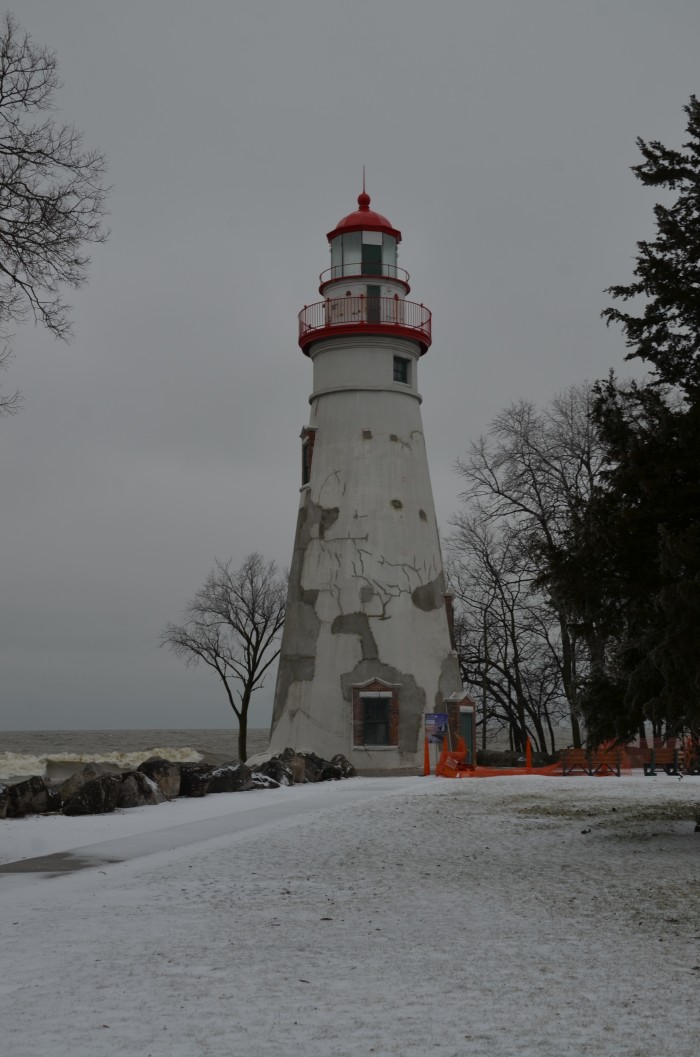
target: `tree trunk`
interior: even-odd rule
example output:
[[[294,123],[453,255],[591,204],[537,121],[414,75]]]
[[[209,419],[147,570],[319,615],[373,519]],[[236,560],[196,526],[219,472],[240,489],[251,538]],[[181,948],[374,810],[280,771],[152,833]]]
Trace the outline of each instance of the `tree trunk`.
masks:
[[[550,754],[553,755],[556,751],[556,741],[553,727],[549,711],[546,711],[546,719],[550,742],[551,747],[550,750]]]
[[[247,759],[247,715],[242,714],[239,721],[238,740],[238,755],[240,763],[245,763]]]
[[[488,637],[486,619],[486,610],[484,610],[483,629],[484,653],[484,665],[482,681],[482,718],[481,745],[482,751],[486,752],[487,742],[487,683],[489,668]]]
[[[569,705],[573,747],[582,748],[581,731],[578,715],[578,710],[576,676],[576,647],[575,638],[571,635],[564,615],[560,613],[559,620],[562,654],[561,670],[565,696]]]
[[[543,724],[540,716],[535,715],[531,715],[531,720],[536,738],[538,751],[543,754],[547,754],[547,740]]]
[[[240,763],[245,763],[247,759],[247,737],[248,711],[251,694],[250,690],[246,686],[241,699],[241,704],[239,720],[238,741],[238,755]]]

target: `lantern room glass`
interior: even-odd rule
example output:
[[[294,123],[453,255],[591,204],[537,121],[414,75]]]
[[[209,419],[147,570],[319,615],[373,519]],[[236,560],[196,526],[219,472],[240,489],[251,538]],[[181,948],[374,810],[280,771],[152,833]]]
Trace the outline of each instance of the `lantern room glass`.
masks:
[[[331,279],[361,275],[381,275],[389,277],[397,277],[397,238],[382,232],[366,231],[349,232],[332,239],[330,244],[331,260]]]

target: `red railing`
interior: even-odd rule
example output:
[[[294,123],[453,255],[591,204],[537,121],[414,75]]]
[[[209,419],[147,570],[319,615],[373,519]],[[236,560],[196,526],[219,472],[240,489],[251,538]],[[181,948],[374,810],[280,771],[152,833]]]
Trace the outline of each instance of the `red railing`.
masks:
[[[361,295],[326,300],[306,307],[299,313],[299,342],[303,347],[325,335],[321,332],[343,331],[352,333],[354,328],[380,331],[391,328],[419,341],[425,350],[431,344],[431,313],[425,306],[398,298],[380,297],[368,297]]]
[[[410,276],[407,271],[397,266],[380,262],[374,262],[363,265],[358,262],[353,264],[336,265],[322,272],[319,279],[321,285],[344,278],[366,278],[375,276],[384,277],[397,280],[408,287]]]

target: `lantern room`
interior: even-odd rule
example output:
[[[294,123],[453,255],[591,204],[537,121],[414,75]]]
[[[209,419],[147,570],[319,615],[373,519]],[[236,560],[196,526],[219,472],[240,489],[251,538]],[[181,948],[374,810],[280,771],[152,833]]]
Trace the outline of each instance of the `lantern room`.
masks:
[[[364,190],[358,197],[358,209],[344,217],[327,236],[330,245],[331,267],[322,274],[320,292],[324,293],[327,283],[340,279],[354,277],[383,277],[397,281],[402,285],[404,294],[409,291],[408,273],[397,266],[397,247],[402,234],[383,216],[370,208],[370,197]]]
[[[327,236],[330,246],[331,266],[321,274],[319,290],[325,301],[305,306],[299,317],[299,344],[308,356],[312,342],[359,332],[392,334],[397,337],[407,337],[417,342],[421,356],[431,344],[431,314],[425,307],[406,300],[406,295],[410,291],[409,274],[397,264],[398,244],[401,240],[401,232],[393,227],[387,218],[370,208],[371,198],[364,189],[358,197],[358,208],[343,218]]]

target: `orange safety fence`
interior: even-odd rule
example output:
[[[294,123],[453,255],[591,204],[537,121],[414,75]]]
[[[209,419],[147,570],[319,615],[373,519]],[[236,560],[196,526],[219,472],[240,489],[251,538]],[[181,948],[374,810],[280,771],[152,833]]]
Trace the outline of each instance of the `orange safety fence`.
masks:
[[[443,746],[436,769],[436,775],[443,777],[461,777],[474,771],[475,766],[470,759],[470,754],[463,737],[458,736],[456,749],[449,750],[447,737],[443,742]]]
[[[462,737],[458,737],[456,750],[450,750],[446,738],[435,771],[437,776],[451,778],[485,778],[489,777],[535,775],[542,776],[562,776],[565,772],[564,760],[560,760],[548,765],[537,767],[532,766],[532,752],[529,740],[526,742],[525,767],[498,768],[481,766],[469,762],[469,753]],[[624,750],[608,745],[600,747],[598,752],[585,757],[589,763],[588,773],[597,776],[612,773],[612,760],[613,754],[620,772],[631,773],[632,763]],[[575,750],[584,757],[582,750]],[[429,766],[424,773],[429,774]]]

